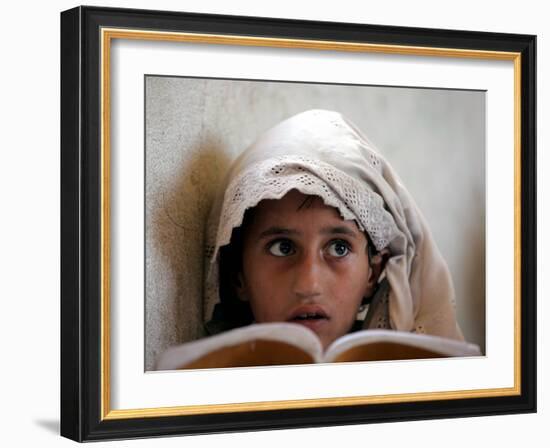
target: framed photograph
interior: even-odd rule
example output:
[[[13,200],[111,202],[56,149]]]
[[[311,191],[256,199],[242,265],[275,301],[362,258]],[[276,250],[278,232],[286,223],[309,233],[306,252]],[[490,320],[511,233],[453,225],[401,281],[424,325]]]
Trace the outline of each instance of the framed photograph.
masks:
[[[536,412],[536,36],[526,35],[89,7],[80,7],[61,12],[61,435],[77,441],[130,438]],[[228,361],[227,346],[239,359]]]

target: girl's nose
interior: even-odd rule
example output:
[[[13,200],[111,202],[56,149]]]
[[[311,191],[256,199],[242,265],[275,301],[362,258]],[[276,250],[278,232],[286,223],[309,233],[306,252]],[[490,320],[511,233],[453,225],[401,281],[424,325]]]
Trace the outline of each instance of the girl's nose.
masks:
[[[298,261],[294,267],[294,276],[293,291],[296,296],[301,299],[309,298],[317,296],[321,294],[321,285],[322,267],[317,255],[315,254],[304,254]]]

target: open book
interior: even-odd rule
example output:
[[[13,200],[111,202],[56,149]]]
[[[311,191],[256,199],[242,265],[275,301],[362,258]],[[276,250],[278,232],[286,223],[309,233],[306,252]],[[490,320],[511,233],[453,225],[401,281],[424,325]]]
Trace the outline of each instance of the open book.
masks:
[[[341,362],[392,360],[479,356],[481,353],[477,345],[429,335],[389,330],[364,330],[345,335],[334,342],[324,351],[320,341],[314,332],[298,324],[288,323],[266,323],[252,325],[170,348],[158,358],[156,370],[165,370],[236,367]]]

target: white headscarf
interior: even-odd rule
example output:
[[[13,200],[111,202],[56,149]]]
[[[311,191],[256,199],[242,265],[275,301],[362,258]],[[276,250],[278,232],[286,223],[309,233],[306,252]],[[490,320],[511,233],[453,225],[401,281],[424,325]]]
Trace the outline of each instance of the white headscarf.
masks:
[[[207,229],[207,273],[205,283],[205,319],[210,319],[215,304],[219,301],[219,248],[229,243],[233,229],[241,225],[245,211],[255,206],[263,199],[279,199],[294,188],[304,194],[320,196],[327,205],[336,207],[344,220],[352,219],[368,234],[376,249],[388,248],[390,253],[381,282],[364,321],[363,328],[389,328],[404,331],[413,331],[457,339],[464,339],[456,321],[454,306],[454,289],[449,271],[434,241],[426,222],[412,198],[393,169],[359,130],[339,113],[322,110],[309,110],[285,120],[263,134],[235,160],[224,183],[222,192],[214,202]]]

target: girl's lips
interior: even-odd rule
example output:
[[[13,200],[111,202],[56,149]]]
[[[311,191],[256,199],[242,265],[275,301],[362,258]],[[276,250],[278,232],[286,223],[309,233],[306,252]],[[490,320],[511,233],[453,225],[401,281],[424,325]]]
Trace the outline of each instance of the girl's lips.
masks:
[[[328,324],[329,320],[330,319],[324,318],[319,318],[321,319],[316,319],[292,320],[289,322],[294,323],[303,326],[317,333],[319,332],[321,328]]]
[[[302,325],[314,331],[327,324],[330,318],[327,312],[319,305],[303,305],[293,310],[288,320],[290,322]]]

